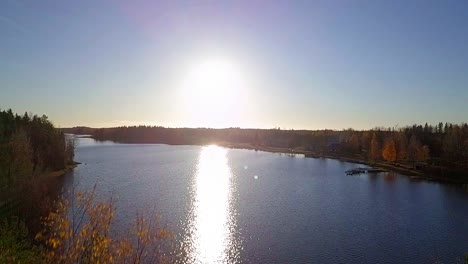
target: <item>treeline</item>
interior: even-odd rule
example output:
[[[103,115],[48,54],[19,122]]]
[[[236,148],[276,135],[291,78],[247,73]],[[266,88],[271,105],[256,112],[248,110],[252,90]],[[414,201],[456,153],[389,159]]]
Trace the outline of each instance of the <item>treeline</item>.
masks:
[[[320,156],[333,156],[348,157],[373,162],[386,162],[430,171],[430,173],[454,178],[467,182],[468,160],[468,126],[465,122],[461,124],[441,123],[434,125],[416,125],[398,128],[377,128],[370,130],[359,131],[350,129],[340,131],[330,130],[292,130],[270,129],[248,129],[232,128],[220,129],[198,128],[168,128],[156,126],[136,126],[94,129],[83,127],[64,129],[65,132],[77,134],[88,134],[98,140],[109,140],[124,143],[153,143],[176,144],[210,144],[214,143],[229,144],[247,144],[255,148],[284,148],[288,151],[292,151]]]
[[[176,145],[181,144],[192,144],[229,143],[246,143],[261,146],[286,147],[291,147],[307,146],[314,149],[319,146],[326,146],[328,141],[332,138],[338,135],[336,131],[328,130],[315,131],[299,130],[263,129],[250,129],[230,128],[222,129],[200,128],[168,128],[157,126],[124,126],[120,127],[95,129],[86,127],[66,128],[62,130],[66,133],[91,135],[94,139],[101,140],[109,140],[122,143],[155,143],[172,144]]]
[[[48,171],[55,171],[64,169],[67,165],[73,161],[74,151],[74,144],[72,140],[67,140],[64,134],[61,130],[55,128],[45,115],[40,117],[36,115],[26,113],[23,115],[14,114],[11,109],[0,111],[0,192],[7,189],[11,189],[14,185],[26,182]]]
[[[398,129],[391,128],[385,129],[376,129],[368,131],[355,131],[349,130],[341,132],[343,135],[341,140],[343,148],[342,153],[363,154],[370,160],[383,160],[391,162],[409,162],[413,164],[416,162],[423,162],[454,167],[468,167],[468,125],[464,123],[460,125],[447,123],[440,123],[436,126],[428,125],[427,122],[424,126],[420,125],[415,125]]]

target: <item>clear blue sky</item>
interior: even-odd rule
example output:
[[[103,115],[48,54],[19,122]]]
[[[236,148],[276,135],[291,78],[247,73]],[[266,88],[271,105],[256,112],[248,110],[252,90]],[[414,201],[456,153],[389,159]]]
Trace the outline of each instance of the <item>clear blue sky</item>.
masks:
[[[44,1],[2,0],[0,4],[0,107],[20,112],[31,111],[38,114],[46,114],[57,125],[63,127],[81,125],[100,127],[127,124],[156,124],[168,126],[219,126],[303,128],[364,128],[444,121],[460,123],[468,121],[468,1],[220,1]],[[200,92],[205,101],[191,104],[189,100],[180,97],[187,92],[187,87],[180,88],[191,69],[220,56],[236,67],[245,85],[241,95],[223,96],[224,90],[219,93]],[[211,69],[205,75],[223,75]],[[210,107],[226,107],[221,112]],[[209,107],[202,111],[197,110],[202,105]],[[211,105],[212,101],[218,101],[217,106]]]

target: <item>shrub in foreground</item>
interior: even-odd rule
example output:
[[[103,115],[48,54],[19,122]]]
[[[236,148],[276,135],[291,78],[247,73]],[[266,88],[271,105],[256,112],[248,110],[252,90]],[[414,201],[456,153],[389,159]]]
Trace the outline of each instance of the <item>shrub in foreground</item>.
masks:
[[[44,230],[35,237],[45,245],[43,256],[48,263],[151,263],[169,262],[171,257],[163,252],[170,244],[172,235],[167,231],[156,227],[157,221],[137,215],[133,225],[127,232],[126,237],[116,237],[111,231],[114,220],[115,206],[114,200],[110,199],[104,202],[96,202],[94,192],[77,193],[67,198],[62,197],[55,205],[54,209],[43,220]]]

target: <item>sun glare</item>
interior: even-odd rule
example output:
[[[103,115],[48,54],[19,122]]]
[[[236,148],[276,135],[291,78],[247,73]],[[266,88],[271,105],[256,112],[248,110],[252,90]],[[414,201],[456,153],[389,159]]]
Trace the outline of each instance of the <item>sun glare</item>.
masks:
[[[246,97],[246,81],[240,67],[228,59],[220,58],[214,58],[201,61],[194,64],[189,67],[182,84],[182,99],[183,103],[182,108],[186,116],[190,117],[189,123],[197,126],[220,127],[231,125],[229,122],[234,122],[240,120],[244,112]]]
[[[194,220],[190,225],[191,236],[187,242],[190,262],[197,263],[227,263],[230,257],[237,256],[238,244],[233,240],[232,233],[234,223],[232,218],[233,214],[231,204],[233,187],[231,184],[232,173],[228,163],[227,150],[216,146],[206,146],[201,149],[194,184],[196,194],[192,210],[194,216]]]

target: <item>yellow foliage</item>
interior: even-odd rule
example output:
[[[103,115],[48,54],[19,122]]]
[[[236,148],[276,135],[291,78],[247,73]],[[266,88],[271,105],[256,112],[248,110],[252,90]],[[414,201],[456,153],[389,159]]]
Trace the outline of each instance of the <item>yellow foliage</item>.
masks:
[[[150,263],[161,260],[160,249],[163,241],[172,238],[169,231],[162,229],[157,229],[151,220],[137,215],[134,226],[129,230],[131,235],[121,239],[114,238],[110,232],[114,217],[114,203],[112,199],[106,202],[94,202],[94,192],[89,193],[78,193],[72,197],[73,202],[63,198],[56,203],[55,208],[43,221],[44,230],[36,235],[36,239],[43,242],[46,247],[45,259],[51,263]],[[74,204],[75,208],[69,205]]]

